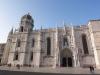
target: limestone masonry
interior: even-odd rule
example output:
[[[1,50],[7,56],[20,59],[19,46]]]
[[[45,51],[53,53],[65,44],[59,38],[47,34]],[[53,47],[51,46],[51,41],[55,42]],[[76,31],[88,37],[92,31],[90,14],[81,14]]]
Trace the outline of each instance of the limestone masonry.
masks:
[[[27,15],[22,16],[19,26],[19,28],[15,30],[12,29],[9,33],[8,35],[7,42],[4,44],[0,44],[0,63],[5,65],[9,64],[12,66],[20,65],[21,66],[30,65],[34,67],[55,67],[53,68],[60,67],[88,67],[91,65],[95,66],[96,68],[100,68],[100,20],[90,20],[88,23],[88,25],[84,25],[76,26],[69,27],[65,25],[64,27],[59,27],[46,29],[34,30],[34,21],[30,15],[29,14],[25,14]]]

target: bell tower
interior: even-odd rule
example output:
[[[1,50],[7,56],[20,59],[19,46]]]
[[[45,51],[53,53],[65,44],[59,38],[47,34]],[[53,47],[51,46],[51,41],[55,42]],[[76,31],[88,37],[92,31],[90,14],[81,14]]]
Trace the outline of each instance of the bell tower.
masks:
[[[27,32],[32,31],[32,30],[34,26],[34,21],[30,15],[29,13],[27,14],[23,16],[22,16],[20,24],[19,32]]]

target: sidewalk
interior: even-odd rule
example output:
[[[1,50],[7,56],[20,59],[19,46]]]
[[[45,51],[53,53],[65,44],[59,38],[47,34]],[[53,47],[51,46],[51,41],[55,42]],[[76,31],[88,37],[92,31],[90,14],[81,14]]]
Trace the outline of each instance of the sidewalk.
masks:
[[[4,66],[0,66],[0,70],[5,70],[12,71],[16,71],[29,72],[35,72],[48,73],[54,73],[67,74],[91,74],[89,68],[67,68],[69,67],[63,68],[51,68],[43,67],[39,68],[29,67],[20,67],[20,69],[19,69],[16,67],[10,67]],[[100,74],[100,69],[95,69],[95,74]]]

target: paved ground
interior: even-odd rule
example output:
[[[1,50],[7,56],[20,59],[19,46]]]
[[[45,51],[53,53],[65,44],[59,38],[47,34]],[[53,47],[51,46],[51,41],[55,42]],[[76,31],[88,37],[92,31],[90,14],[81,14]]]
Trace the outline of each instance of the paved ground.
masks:
[[[19,72],[19,71],[5,71],[3,70],[3,71],[0,71],[0,75],[67,75],[67,74],[57,74],[57,73],[55,74],[55,73],[36,73],[36,72]],[[68,74],[69,75],[69,74]]]

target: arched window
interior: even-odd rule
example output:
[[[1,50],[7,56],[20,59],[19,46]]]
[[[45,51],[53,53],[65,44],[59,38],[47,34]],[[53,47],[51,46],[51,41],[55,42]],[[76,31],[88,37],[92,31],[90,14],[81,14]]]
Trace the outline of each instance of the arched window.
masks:
[[[20,47],[21,43],[20,39],[18,39],[17,42],[17,47]]]
[[[83,46],[84,54],[89,54],[88,49],[87,40],[86,39],[86,35],[84,34],[82,34],[82,40]]]
[[[47,55],[50,55],[51,53],[51,40],[49,36],[47,39]]]
[[[21,26],[20,29],[21,32],[23,32],[23,26]]]
[[[18,60],[19,57],[18,52],[17,50],[14,55],[14,59],[12,60]]]
[[[30,61],[33,61],[33,52],[31,52],[30,55]]]
[[[31,46],[34,47],[35,40],[33,39],[32,38],[32,42]]]
[[[64,37],[63,40],[63,46],[67,46],[66,45],[68,46],[68,41],[67,37]]]

